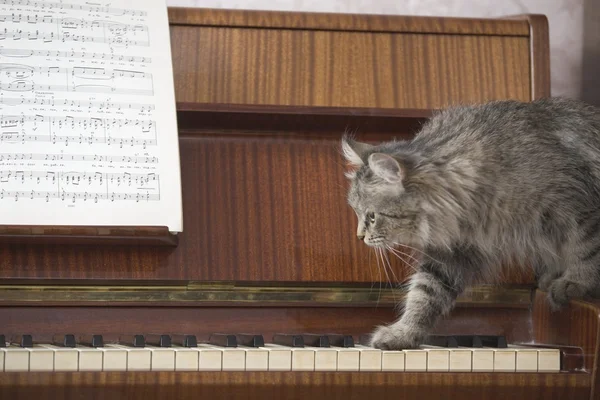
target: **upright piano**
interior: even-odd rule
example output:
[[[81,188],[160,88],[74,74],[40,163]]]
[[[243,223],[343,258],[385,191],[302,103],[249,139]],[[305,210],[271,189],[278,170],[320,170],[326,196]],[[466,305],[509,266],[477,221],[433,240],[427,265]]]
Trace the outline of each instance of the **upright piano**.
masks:
[[[501,283],[471,287],[459,299],[456,309],[436,327],[430,346],[410,351],[382,352],[365,344],[361,336],[396,318],[395,306],[405,295],[403,283],[412,271],[410,264],[391,256],[384,270],[372,251],[355,237],[355,216],[346,204],[345,168],[338,141],[346,131],[370,142],[411,137],[433,110],[454,104],[501,99],[530,100],[550,95],[548,25],[545,16],[529,15],[479,19],[247,11],[171,8],[169,14],[180,145],[184,227],[174,247],[149,244],[59,243],[32,237],[25,242],[2,240],[0,250],[0,347],[0,398],[5,399],[330,399],[458,398],[463,399],[598,399],[600,302],[574,301],[562,311],[552,312],[530,274],[507,271]]]

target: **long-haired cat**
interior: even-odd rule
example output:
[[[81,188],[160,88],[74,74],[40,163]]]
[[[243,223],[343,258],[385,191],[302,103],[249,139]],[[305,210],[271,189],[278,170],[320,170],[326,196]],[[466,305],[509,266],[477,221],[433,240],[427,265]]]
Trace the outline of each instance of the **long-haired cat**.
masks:
[[[549,98],[531,102],[497,101],[479,105],[453,107],[435,114],[411,141],[393,141],[375,145],[357,142],[347,137],[342,140],[343,155],[354,168],[347,175],[350,181],[348,202],[358,217],[357,235],[367,246],[386,248],[408,245],[425,254],[412,277],[401,317],[391,325],[379,327],[372,335],[372,346],[384,349],[404,349],[418,346],[440,317],[451,310],[457,297],[467,286],[477,282],[491,282],[497,277],[501,266],[515,264],[515,260],[534,268],[540,289],[547,291],[550,304],[558,309],[571,299],[597,295],[600,287],[600,111],[578,101],[562,98]]]

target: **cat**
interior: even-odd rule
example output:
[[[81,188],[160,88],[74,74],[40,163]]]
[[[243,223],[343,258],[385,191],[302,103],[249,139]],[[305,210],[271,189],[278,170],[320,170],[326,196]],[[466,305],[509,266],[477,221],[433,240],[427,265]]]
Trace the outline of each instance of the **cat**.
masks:
[[[389,141],[376,145],[359,142],[346,135],[342,138],[341,149],[346,160],[352,167],[346,174],[349,180],[348,203],[358,217],[357,237],[367,245],[384,249],[406,245],[416,249],[422,257],[410,279],[402,315],[392,324],[378,327],[371,335],[371,347],[393,350],[416,348],[421,344],[440,318],[451,311],[457,298],[470,284],[497,281],[501,265],[520,265],[533,268],[539,288],[546,291],[552,309],[559,309],[575,298],[596,297],[600,291],[600,110],[573,99],[553,97],[528,102],[505,100],[479,104],[455,106],[436,112],[421,128],[412,140]]]

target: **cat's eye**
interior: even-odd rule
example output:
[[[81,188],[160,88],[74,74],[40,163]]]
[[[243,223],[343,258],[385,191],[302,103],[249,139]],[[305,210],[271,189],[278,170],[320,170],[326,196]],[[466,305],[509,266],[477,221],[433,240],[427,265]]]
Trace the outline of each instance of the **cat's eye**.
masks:
[[[367,218],[370,223],[374,223],[375,221],[375,213],[372,212],[367,214]]]

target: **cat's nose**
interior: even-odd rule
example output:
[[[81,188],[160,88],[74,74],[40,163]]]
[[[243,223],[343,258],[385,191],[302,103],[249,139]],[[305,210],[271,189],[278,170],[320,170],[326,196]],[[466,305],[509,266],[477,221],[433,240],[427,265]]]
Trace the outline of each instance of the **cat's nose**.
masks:
[[[364,240],[365,236],[364,234],[357,234],[358,239],[360,240]]]

